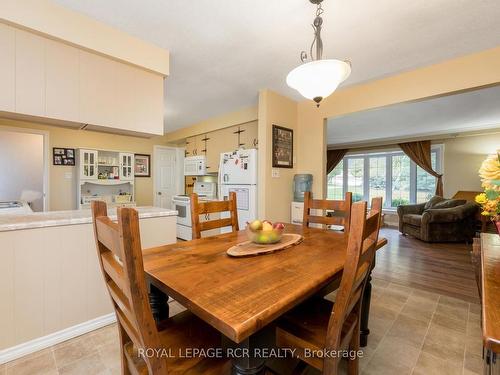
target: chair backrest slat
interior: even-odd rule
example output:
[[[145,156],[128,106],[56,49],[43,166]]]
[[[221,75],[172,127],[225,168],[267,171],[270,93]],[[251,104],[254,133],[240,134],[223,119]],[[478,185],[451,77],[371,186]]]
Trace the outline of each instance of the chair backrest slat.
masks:
[[[100,266],[120,325],[122,329],[120,336],[122,348],[131,341],[135,348],[160,348],[160,340],[158,331],[151,310],[144,273],[138,214],[136,210],[131,208],[117,208],[118,223],[114,223],[107,215],[107,207],[104,202],[94,201],[92,207],[94,234]],[[153,356],[144,358],[150,374],[167,375],[166,358]]]
[[[349,233],[352,205],[352,192],[346,192],[345,196],[345,200],[324,200],[312,199],[312,194],[309,192],[304,192],[304,199],[303,226],[307,227],[312,223],[328,225],[340,225],[344,226],[344,232]],[[320,210],[324,211],[326,210],[333,211],[333,216],[321,216],[312,214],[310,210]]]
[[[382,205],[382,198],[373,198],[370,213],[366,214],[367,202],[358,202],[353,204],[352,209],[351,224],[346,255],[346,260],[340,285],[330,319],[327,331],[326,348],[330,350],[336,350],[340,349],[342,329],[349,314],[355,314],[359,317],[364,289],[373,263],[381,221]],[[330,374],[336,373],[338,358],[325,358],[324,365],[324,374]]]
[[[239,231],[237,209],[236,192],[229,192],[229,199],[225,201],[214,201],[200,202],[196,193],[191,194],[191,209],[192,231],[192,235],[193,239],[201,238],[201,232],[214,229],[227,227],[231,226],[233,232]],[[226,218],[204,221],[200,221],[200,215],[204,215],[214,213],[221,213],[223,212],[229,212],[230,217]]]

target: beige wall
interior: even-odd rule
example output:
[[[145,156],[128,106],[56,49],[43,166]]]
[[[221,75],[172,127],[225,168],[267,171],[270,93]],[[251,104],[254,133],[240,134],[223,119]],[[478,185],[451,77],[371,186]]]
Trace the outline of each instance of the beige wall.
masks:
[[[161,74],[165,76],[169,75],[169,51],[139,39],[82,14],[68,9],[51,0],[2,0],[0,20],[26,28],[56,39],[130,63]]]
[[[301,101],[298,106],[298,132],[301,136],[299,142],[297,171],[309,171],[314,177],[314,194],[321,195],[326,193],[325,154],[325,131],[324,120],[327,118],[397,103],[416,100],[498,83],[500,82],[500,47],[450,60],[379,80],[342,89],[336,92],[324,101],[318,109],[312,101]]]
[[[481,191],[481,183],[478,175],[478,171],[482,162],[488,154],[494,154],[496,149],[500,149],[500,131],[479,135],[472,135],[462,136],[444,141],[444,197],[452,197],[458,190],[471,191]]]
[[[277,178],[272,178],[272,124],[292,129],[294,130],[294,159],[296,159],[297,151],[297,146],[301,141],[297,133],[297,102],[286,97],[269,90],[262,90],[259,94],[258,133],[259,138],[258,163],[259,167],[258,176],[259,181],[258,192],[258,214],[260,218],[275,221],[282,221],[289,222],[291,209],[290,205],[293,197],[292,185],[293,179],[293,175],[296,173],[295,160],[293,169],[278,168],[280,176]]]
[[[76,209],[76,190],[75,179],[76,167],[66,166],[52,166],[52,147],[84,148],[105,149],[120,151],[126,151],[153,155],[153,145],[167,145],[163,137],[155,137],[148,139],[130,136],[115,135],[106,133],[72,129],[35,123],[0,119],[0,126],[26,128],[49,131],[49,210],[63,210]],[[137,205],[153,205],[153,178],[135,178],[136,199]],[[68,179],[64,175],[68,172],[72,174],[72,178]]]
[[[254,121],[256,121],[258,117],[258,107],[255,106],[234,111],[199,122],[173,132],[166,133],[164,136],[166,141],[175,143],[183,141],[185,138],[213,131]]]

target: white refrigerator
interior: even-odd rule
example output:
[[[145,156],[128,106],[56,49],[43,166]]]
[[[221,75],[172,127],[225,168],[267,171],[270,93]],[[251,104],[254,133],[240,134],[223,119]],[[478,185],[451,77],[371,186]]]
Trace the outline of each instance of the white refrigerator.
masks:
[[[222,153],[220,159],[219,172],[218,176],[219,182],[219,200],[227,200],[230,192],[235,192],[237,197],[237,205],[239,228],[244,229],[247,222],[257,219],[257,149],[248,149],[246,150],[239,150],[232,152]],[[222,232],[229,232],[232,228],[224,228]],[[229,213],[223,213],[220,217],[228,217]]]

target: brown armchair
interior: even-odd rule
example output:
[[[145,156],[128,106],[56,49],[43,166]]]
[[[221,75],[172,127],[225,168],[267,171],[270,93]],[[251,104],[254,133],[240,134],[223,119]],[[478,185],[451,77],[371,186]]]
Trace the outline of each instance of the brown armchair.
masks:
[[[465,200],[451,199],[446,199],[435,196],[428,202],[420,204],[399,206],[397,210],[399,218],[399,229],[402,234],[408,234],[427,242],[470,242],[474,236],[475,232],[475,219],[478,209],[478,205],[473,202],[466,202]]]

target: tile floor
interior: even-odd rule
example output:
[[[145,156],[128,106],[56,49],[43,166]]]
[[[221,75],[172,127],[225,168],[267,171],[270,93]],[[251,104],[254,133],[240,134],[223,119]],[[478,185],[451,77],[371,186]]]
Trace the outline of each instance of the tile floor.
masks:
[[[480,324],[480,306],[449,297],[403,286],[374,278],[371,310],[369,343],[360,362],[362,374],[369,375],[435,375],[470,375],[482,373],[482,348]],[[54,374],[89,375],[107,375],[120,373],[117,325],[114,324],[6,364],[0,367],[0,375],[50,375]],[[172,315],[184,309],[177,302],[170,303]]]

